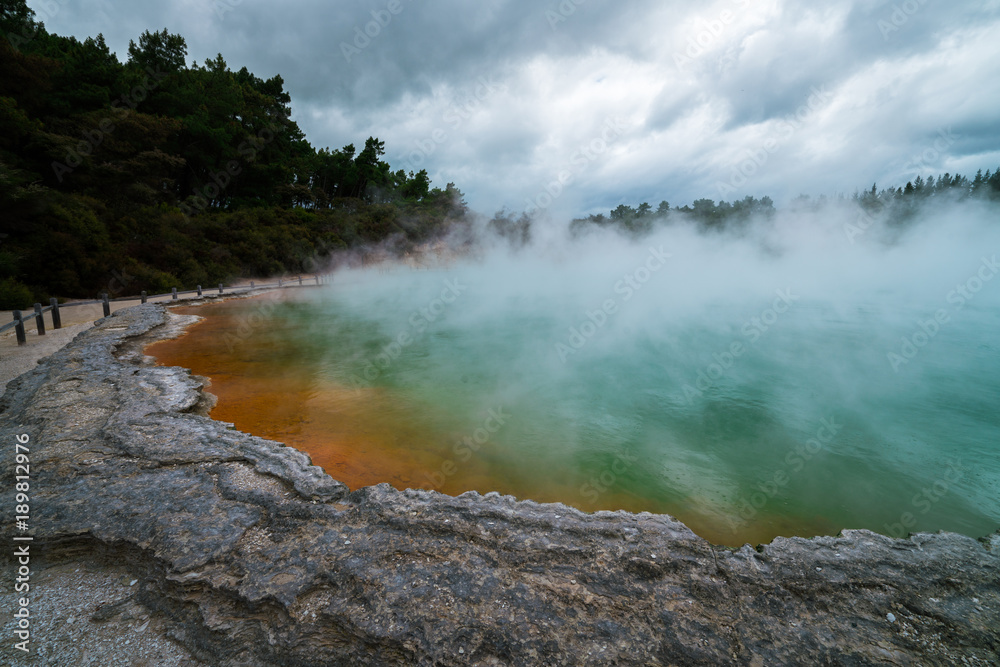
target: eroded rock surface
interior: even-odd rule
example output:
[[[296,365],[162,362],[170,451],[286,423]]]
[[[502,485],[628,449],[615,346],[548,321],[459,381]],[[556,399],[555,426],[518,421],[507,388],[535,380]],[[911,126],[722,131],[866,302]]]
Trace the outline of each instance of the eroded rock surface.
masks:
[[[205,417],[202,383],[183,369],[151,366],[141,355],[142,343],[169,327],[164,307],[152,304],[114,313],[9,386],[0,403],[4,479],[12,479],[15,434],[31,436],[33,553],[52,559],[118,558],[137,576],[135,601],[169,619],[173,634],[196,657],[214,665],[547,665],[1000,664],[1000,533],[980,541],[956,534],[922,534],[900,541],[865,531],[846,531],[840,537],[777,540],[758,549],[713,547],[671,516],[615,512],[583,513],[561,505],[521,502],[494,494],[451,497],[427,491],[396,491],[385,484],[350,492],[293,448],[241,433]],[[2,487],[3,507],[15,506],[12,482]],[[17,530],[5,520],[1,537],[8,546]]]

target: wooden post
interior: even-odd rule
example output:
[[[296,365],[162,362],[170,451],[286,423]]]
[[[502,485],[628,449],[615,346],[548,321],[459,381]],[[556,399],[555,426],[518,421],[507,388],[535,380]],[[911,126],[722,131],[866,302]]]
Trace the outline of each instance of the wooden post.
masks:
[[[177,288],[175,287],[173,288],[172,289],[172,299],[177,301],[178,297]]]
[[[35,318],[37,331],[39,336],[43,336],[46,334],[45,330],[44,319],[42,311],[42,307],[40,303],[35,303],[34,306]]]
[[[224,287],[222,283],[218,284],[219,294],[223,294],[224,292]]]
[[[147,303],[147,292],[142,290],[141,295],[141,303],[143,304]]]
[[[25,331],[23,324],[22,314],[20,310],[13,310],[13,317],[15,324],[16,337],[18,345],[25,345],[27,341]]]
[[[52,308],[51,313],[52,314],[53,328],[57,330],[61,328],[61,317],[59,307],[58,298],[50,298],[50,304]]]
[[[111,315],[109,298],[108,293],[102,293],[102,302],[103,312],[105,317],[109,317]]]
[[[278,286],[280,289],[283,285],[283,283],[282,279],[279,278],[278,281]]]
[[[255,288],[255,281],[251,281],[250,285],[252,290],[253,289]]]
[[[303,282],[303,280],[301,276],[298,277],[298,282],[299,286],[302,286]]]
[[[202,291],[202,287],[201,285],[197,285],[197,291],[198,297],[202,297],[203,296]]]

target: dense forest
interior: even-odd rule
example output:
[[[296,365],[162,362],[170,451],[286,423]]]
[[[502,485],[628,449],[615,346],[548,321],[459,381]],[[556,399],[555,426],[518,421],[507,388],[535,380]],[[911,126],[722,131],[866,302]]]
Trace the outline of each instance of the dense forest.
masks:
[[[279,75],[264,81],[244,68],[234,72],[221,56],[188,66],[185,39],[166,30],[144,33],[129,45],[127,62],[121,63],[100,35],[84,40],[50,34],[22,0],[0,1],[0,309],[21,308],[49,298],[93,297],[104,291],[119,296],[228,282],[236,278],[308,271],[336,251],[391,242],[401,251],[472,223],[461,192],[451,182],[443,189],[432,187],[427,172],[394,171],[384,159],[384,142],[369,136],[362,148],[314,149],[291,118],[291,100]],[[571,221],[572,235],[607,226],[634,237],[649,233],[656,225],[682,221],[710,230],[730,230],[775,213],[772,199],[748,197],[731,203],[701,198],[684,207],[621,204],[609,212]],[[906,222],[926,202],[967,198],[1000,199],[1000,169],[970,178],[948,174],[881,190],[875,188],[833,201],[800,197],[791,208],[851,204],[896,225]],[[532,216],[501,210],[486,227],[516,247],[531,242]]]
[[[968,199],[976,199],[1000,202],[1000,166],[994,171],[978,171],[973,180],[961,175],[946,173],[938,177],[930,176],[926,180],[919,176],[902,186],[878,190],[876,183],[867,191],[854,193],[850,198],[843,196],[831,200],[824,196],[815,198],[803,194],[790,203],[793,210],[809,209],[815,211],[825,207],[849,204],[872,218],[878,217],[889,225],[904,225],[927,203],[944,201],[952,203]],[[640,236],[649,232],[657,225],[681,220],[695,224],[705,230],[730,230],[748,224],[752,219],[774,215],[775,210],[772,200],[766,196],[759,199],[749,196],[731,203],[700,198],[691,205],[672,209],[667,201],[662,201],[656,209],[645,202],[636,207],[621,204],[606,215],[596,214],[573,220],[570,227],[572,233],[577,236],[597,227],[611,228],[632,236]],[[524,227],[530,221],[500,214],[490,224],[501,235],[529,234]]]
[[[453,184],[433,189],[426,171],[403,173],[382,160],[384,143],[370,136],[359,151],[353,144],[336,150],[312,148],[291,117],[290,98],[279,75],[263,81],[245,68],[233,72],[221,55],[200,65],[188,63],[184,37],[167,32],[145,32],[129,45],[127,62],[121,63],[100,35],[83,41],[48,33],[23,0],[0,0],[0,131],[0,309],[19,308],[55,297],[92,297],[105,290],[120,295],[228,281],[243,276],[262,276],[309,270],[317,259],[339,249],[374,244],[392,238],[402,247],[426,241],[466,218],[466,204]]]

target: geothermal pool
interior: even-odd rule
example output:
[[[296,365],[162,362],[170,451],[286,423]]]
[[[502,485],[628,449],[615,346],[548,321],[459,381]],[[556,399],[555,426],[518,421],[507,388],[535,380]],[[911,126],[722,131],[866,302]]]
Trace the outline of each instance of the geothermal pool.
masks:
[[[350,488],[379,483],[451,493],[497,491],[524,499],[562,502],[584,510],[617,509],[670,513],[712,542],[731,545],[769,541],[773,536],[834,534],[842,528],[866,528],[892,535],[943,529],[982,537],[1000,524],[1000,279],[988,278],[1000,239],[996,229],[955,224],[887,242],[882,237],[851,244],[837,229],[775,228],[760,238],[723,239],[674,228],[638,244],[608,236],[533,248],[515,256],[503,251],[431,268],[396,266],[336,272],[333,284],[277,301],[273,295],[186,309],[205,318],[180,339],[155,344],[147,350],[162,364],[181,365],[210,378],[219,402],[211,415],[244,431],[294,445]]]

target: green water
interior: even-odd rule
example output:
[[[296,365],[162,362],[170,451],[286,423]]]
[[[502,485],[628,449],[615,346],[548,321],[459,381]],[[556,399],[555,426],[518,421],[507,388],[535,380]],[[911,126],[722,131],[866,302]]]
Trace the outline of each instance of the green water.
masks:
[[[437,458],[412,475],[424,488],[498,490],[545,501],[558,500],[589,510],[622,508],[672,513],[712,540],[734,544],[790,534],[811,535],[862,527],[894,535],[943,529],[980,537],[1000,527],[1000,304],[1000,278],[959,307],[947,300],[950,286],[974,274],[981,263],[975,253],[956,259],[932,274],[906,259],[879,265],[891,276],[872,285],[873,274],[861,268],[851,280],[814,262],[778,261],[768,271],[747,251],[745,269],[760,269],[753,279],[720,272],[681,252],[656,271],[634,273],[650,259],[647,246],[628,246],[594,264],[592,255],[555,260],[502,258],[427,270],[346,271],[308,300],[284,304],[277,312],[282,364],[298,364],[323,382],[385,392],[395,407],[386,421],[419,421],[436,442],[411,444],[434,451]],[[901,337],[930,332],[918,337],[910,358],[902,354]],[[588,316],[613,301],[589,337]],[[626,274],[640,287],[629,295]],[[947,320],[929,324],[943,310]]]

